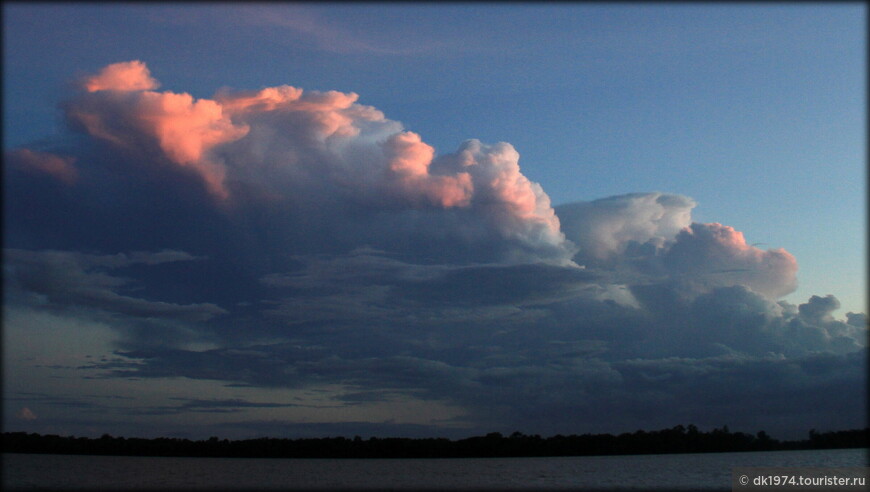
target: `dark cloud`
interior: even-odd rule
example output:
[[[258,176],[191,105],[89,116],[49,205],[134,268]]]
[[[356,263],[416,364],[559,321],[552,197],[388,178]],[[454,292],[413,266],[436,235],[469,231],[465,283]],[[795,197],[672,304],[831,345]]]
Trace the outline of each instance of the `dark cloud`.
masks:
[[[190,412],[197,413],[242,413],[244,409],[259,408],[291,408],[295,407],[316,408],[323,408],[313,405],[303,405],[291,403],[265,402],[254,402],[242,399],[205,399],[172,397],[167,399],[172,402],[180,402],[180,404],[163,406],[145,407],[130,411],[131,415],[172,415],[185,414]]]
[[[74,165],[75,158],[68,157],[26,149],[17,149],[8,153],[4,157],[4,162],[6,166],[34,175],[44,175],[49,176],[66,185],[71,185],[75,183],[78,178],[78,172]]]
[[[751,426],[763,408],[758,402],[746,410],[746,401],[756,398],[783,409],[782,399],[790,401],[789,420],[808,422],[823,411],[816,406],[799,404],[799,397],[807,391],[824,396],[833,408],[849,400],[855,405],[839,413],[842,422],[858,423],[864,410],[858,393],[840,394],[846,386],[860,387],[864,377],[860,330],[842,336],[853,344],[844,350],[828,333],[841,325],[808,325],[791,306],[773,303],[743,287],[725,287],[673,306],[666,313],[638,312],[612,303],[596,311],[587,307],[599,302],[582,298],[574,308],[570,324],[549,313],[530,323],[495,323],[466,316],[462,326],[411,320],[383,322],[369,316],[356,322],[330,323],[317,330],[294,332],[298,343],[251,346],[246,352],[233,350],[128,352],[130,369],[114,372],[112,376],[165,377],[170,375],[241,382],[256,387],[308,388],[319,384],[342,383],[353,389],[348,398],[354,402],[404,395],[404,399],[448,400],[467,410],[461,424],[524,428],[544,433],[568,432],[579,419],[588,427],[611,432],[648,414],[656,415],[662,427],[688,421],[698,424]],[[795,337],[794,324],[822,335]],[[565,310],[565,299],[554,300]]]
[[[129,281],[124,278],[110,275],[103,270],[139,263],[150,265],[176,261],[187,261],[195,258],[185,253],[167,250],[156,253],[133,252],[129,255],[119,254],[110,256],[90,255],[70,252],[48,251],[37,252],[7,248],[4,252],[4,276],[9,287],[24,294],[30,294],[32,302],[43,303],[51,307],[90,308],[109,313],[115,313],[138,318],[159,318],[186,321],[204,321],[225,313],[223,309],[212,303],[184,305],[160,301],[151,301],[118,293]]]
[[[840,303],[834,296],[830,295],[823,297],[813,295],[807,303],[799,305],[798,310],[801,317],[810,321],[827,321],[832,319],[831,314],[834,310],[839,309]]]
[[[104,397],[92,395],[64,396],[35,392],[19,392],[12,395],[4,396],[4,399],[11,401],[24,401],[29,402],[31,406],[54,407],[69,409],[82,409],[92,412],[102,412],[109,411],[115,407],[106,403]]]

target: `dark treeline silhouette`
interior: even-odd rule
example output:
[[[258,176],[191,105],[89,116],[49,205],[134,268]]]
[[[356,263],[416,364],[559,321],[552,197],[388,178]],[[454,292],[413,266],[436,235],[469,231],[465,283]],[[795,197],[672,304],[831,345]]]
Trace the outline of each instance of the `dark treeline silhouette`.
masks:
[[[525,435],[519,432],[506,436],[496,432],[481,436],[455,440],[443,438],[349,438],[341,437],[293,439],[263,438],[232,441],[215,437],[198,441],[176,438],[157,438],[153,439],[114,437],[106,434],[98,439],[18,432],[2,433],[2,453],[95,454],[110,455],[224,457],[329,458],[421,458],[452,457],[522,457],[688,453],[849,448],[867,448],[870,441],[870,429],[839,431],[821,433],[811,429],[808,439],[795,441],[778,441],[761,431],[754,435],[738,432],[730,432],[727,426],[702,433],[693,424],[686,427],[679,425],[670,429],[618,434],[558,435],[546,438],[536,435]]]

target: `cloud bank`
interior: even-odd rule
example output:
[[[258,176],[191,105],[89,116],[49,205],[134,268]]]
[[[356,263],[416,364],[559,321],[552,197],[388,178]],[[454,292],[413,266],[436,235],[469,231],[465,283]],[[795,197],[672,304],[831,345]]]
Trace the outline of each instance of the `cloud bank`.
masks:
[[[521,173],[518,151],[506,143],[463,142],[454,152],[440,155],[420,137],[350,93],[305,91],[288,85],[249,91],[222,89],[210,100],[162,90],[143,62],[113,63],[82,82],[79,94],[62,105],[76,144],[43,151],[16,149],[6,154],[9,189],[4,275],[10,306],[30,312],[49,312],[66,319],[110,320],[117,336],[113,358],[80,366],[89,377],[104,381],[182,378],[250,389],[323,390],[329,407],[358,412],[364,425],[422,425],[436,436],[451,428],[549,433],[612,432],[690,423],[786,431],[861,425],[867,406],[860,394],[866,377],[866,315],[848,312],[844,321],[831,315],[840,305],[834,296],[815,296],[797,307],[780,299],[797,287],[797,261],[786,249],[756,249],[733,226],[692,222],[694,199],[673,193],[637,193],[554,207],[544,189]],[[297,406],[201,394],[179,405],[167,400],[140,415],[183,415],[218,406],[240,419],[223,423],[262,430],[266,422],[237,416],[252,410],[298,411]],[[435,411],[423,421],[394,420],[403,410],[422,403]]]

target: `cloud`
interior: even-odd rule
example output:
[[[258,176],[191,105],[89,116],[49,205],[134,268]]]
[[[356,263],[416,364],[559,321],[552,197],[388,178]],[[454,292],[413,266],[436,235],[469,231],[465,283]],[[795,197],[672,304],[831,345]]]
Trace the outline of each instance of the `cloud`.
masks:
[[[350,93],[309,91],[287,85],[250,91],[222,89],[211,99],[195,99],[187,93],[159,92],[144,63],[113,64],[89,80],[102,89],[84,90],[63,106],[78,139],[52,154],[80,172],[73,187],[31,177],[46,170],[27,162],[26,148],[11,153],[20,163],[9,168],[4,267],[7,301],[21,310],[13,328],[27,333],[29,312],[61,312],[65,319],[98,318],[113,327],[112,356],[73,365],[92,382],[170,381],[217,386],[220,393],[190,393],[186,399],[138,405],[137,419],[156,415],[221,414],[251,429],[274,425],[250,416],[255,409],[281,409],[263,395],[272,391],[320,391],[323,404],[347,421],[365,421],[380,429],[396,414],[431,405],[433,434],[449,428],[555,433],[590,431],[613,432],[688,423],[756,427],[768,398],[789,427],[813,427],[820,417],[846,425],[863,420],[864,400],[844,389],[864,384],[867,320],[862,312],[835,318],[838,300],[816,295],[797,307],[780,299],[796,288],[797,260],[784,249],[759,250],[732,226],[693,222],[694,199],[673,193],[637,193],[554,207],[544,189],[522,174],[518,151],[508,143],[462,142],[455,151],[440,154],[420,137]],[[798,397],[808,393],[826,398],[821,406]],[[260,393],[227,397],[227,387]]]
[[[866,378],[866,351],[855,351],[842,355],[822,352],[800,356],[732,354],[703,357],[678,357],[614,358],[602,344],[526,340],[526,344],[510,346],[488,331],[478,339],[488,341],[463,348],[460,343],[448,343],[435,350],[415,350],[416,356],[397,355],[395,342],[381,351],[361,344],[360,337],[343,346],[335,342],[326,347],[275,345],[254,347],[261,355],[234,353],[224,350],[123,353],[131,359],[131,369],[114,371],[115,377],[164,377],[173,376],[243,382],[254,387],[315,388],[322,384],[341,381],[353,403],[356,394],[372,392],[376,402],[383,389],[388,387],[397,412],[404,400],[447,401],[465,411],[452,422],[471,428],[507,431],[513,427],[546,434],[570,432],[581,418],[584,428],[611,433],[648,425],[664,427],[686,422],[713,427],[725,422],[736,428],[755,429],[759,427],[780,434],[815,422],[830,421],[832,426],[860,426],[867,410],[855,391]],[[805,394],[817,395],[816,403],[807,406]],[[341,392],[336,397],[336,406],[345,400]]]
[[[401,43],[379,42],[370,38],[371,32],[367,31],[359,33],[339,25],[332,19],[324,19],[303,6],[279,6],[256,5],[243,7],[234,11],[236,15],[248,23],[260,27],[277,27],[295,34],[303,38],[312,40],[318,49],[332,53],[347,54],[363,53],[381,55],[399,55],[431,50],[431,47],[409,47],[408,39]]]
[[[681,275],[689,275],[696,278],[703,276],[703,281],[713,285],[744,285],[772,298],[778,298],[793,292],[797,287],[797,261],[791,254],[781,248],[764,251],[746,243],[743,234],[731,227],[716,223],[706,224],[694,223],[688,228],[682,230],[677,236],[674,244],[663,257],[663,263],[671,272]]]
[[[502,239],[519,241],[521,248],[533,254],[540,254],[542,258],[564,263],[568,261],[575,248],[560,230],[560,222],[553,209],[549,198],[540,185],[529,180],[520,172],[519,153],[508,143],[486,145],[477,140],[469,140],[462,144],[456,153],[446,155],[433,164],[440,170],[458,172],[465,170],[471,174],[475,189],[471,207],[495,225]],[[529,257],[518,250],[518,258]]]
[[[832,320],[831,312],[841,307],[839,302],[832,294],[824,297],[813,295],[807,303],[799,305],[799,312],[801,317],[814,321],[828,321]]]
[[[435,149],[421,141],[419,135],[412,132],[402,132],[392,136],[383,144],[390,172],[390,179],[394,180],[397,191],[413,204],[422,200],[436,206],[447,208],[469,205],[474,189],[471,175],[464,171],[452,176],[431,175],[429,169],[435,154]]]
[[[832,294],[823,298],[813,295],[807,302],[798,306],[796,317],[794,306],[783,303],[791,316],[787,332],[790,344],[800,344],[811,347],[823,347],[832,352],[841,353],[853,352],[866,345],[868,330],[867,316],[863,313],[846,313],[847,321],[836,320],[830,313],[839,307],[839,302]]]
[[[150,76],[150,72],[145,63],[138,60],[133,61],[117,63],[106,66],[96,75],[91,76],[85,79],[82,85],[88,92],[105,91],[139,91],[156,89],[160,84]]]
[[[683,229],[691,225],[691,210],[697,205],[691,198],[679,195],[659,193],[636,193],[599,199],[589,202],[572,203],[557,207],[556,212],[560,219],[566,236],[578,246],[577,260],[583,263],[594,263],[605,262],[623,256],[630,256],[646,251],[654,252],[661,249]]]
[[[574,247],[564,239],[548,197],[539,185],[530,181],[519,171],[519,154],[508,144],[485,145],[475,140],[466,141],[457,152],[435,158],[435,150],[414,133],[403,131],[399,123],[388,120],[374,108],[356,104],[357,94],[307,92],[284,86],[262,90],[257,93],[223,93],[216,98],[227,111],[250,127],[249,137],[227,146],[227,161],[248,163],[239,177],[248,190],[259,190],[261,195],[292,200],[291,195],[326,204],[349,203],[391,213],[413,223],[406,225],[431,236],[448,236],[466,243],[489,240],[493,235],[514,244],[514,251],[503,253],[521,258],[538,256],[542,260],[565,261]],[[432,215],[440,215],[434,220],[446,222],[425,226]],[[452,213],[436,213],[440,209],[459,209]],[[421,211],[429,213],[417,220]]]
[[[16,413],[16,417],[21,420],[30,421],[37,419],[37,416],[33,411],[26,407],[23,407]]]
[[[704,425],[756,425],[759,404],[737,411],[738,403],[771,394],[759,381],[774,380],[782,397],[796,406],[801,392],[811,391],[829,398],[828,412],[845,404],[844,388],[862,382],[861,358],[866,330],[832,318],[821,324],[801,315],[799,307],[773,301],[743,286],[718,287],[692,298],[680,297],[678,286],[661,285],[637,287],[640,309],[599,297],[598,276],[576,268],[544,264],[464,266],[410,264],[369,251],[338,257],[297,257],[300,267],[292,273],[269,275],[262,280],[283,297],[263,313],[279,323],[269,333],[284,340],[246,345],[247,349],[218,348],[201,351],[182,349],[143,349],[118,352],[130,364],[107,366],[112,377],[162,378],[173,374],[195,379],[221,380],[253,387],[302,389],[341,382],[349,395],[367,394],[376,400],[386,387],[399,407],[403,400],[448,401],[466,412],[450,422],[473,427],[485,422],[502,429],[521,428],[540,433],[566,433],[579,418],[603,432],[636,427],[638,417],[654,415],[659,427],[688,422]],[[793,407],[786,418],[806,423],[823,411],[816,406]],[[841,422],[860,423],[863,409],[858,401],[840,416]],[[674,296],[650,298],[645,291],[663,292],[673,289]],[[786,428],[771,420],[764,428],[769,432]],[[815,367],[826,367],[824,374],[813,373]],[[345,401],[345,393],[338,393],[337,402]]]
[[[7,152],[5,156],[5,164],[11,167],[30,173],[48,175],[67,185],[72,185],[78,180],[78,172],[74,164],[76,159],[72,157],[67,157],[49,153],[36,151],[24,148]]]
[[[800,428],[810,422],[818,422],[822,428],[860,427],[864,424],[860,413],[866,411],[866,402],[861,398],[852,398],[844,394],[856,391],[866,379],[866,349],[843,357],[830,354],[815,354],[797,358],[784,358],[780,356],[754,357],[729,355],[709,358],[676,358],[627,360],[617,365],[626,380],[618,398],[614,398],[615,407],[629,408],[664,423],[662,416],[667,416],[674,422],[691,422],[711,427],[718,422],[741,422],[741,428],[762,429],[781,435],[788,432],[788,428]],[[812,406],[804,404],[807,394],[814,395]],[[836,414],[849,416],[835,424]],[[617,417],[626,418],[622,410]]]
[[[205,99],[195,100],[190,94],[149,91],[157,84],[152,80],[142,81],[141,77],[148,74],[146,66],[134,64],[132,69],[126,64],[109,65],[96,79],[100,84],[90,79],[84,86],[90,93],[82,95],[66,107],[67,118],[91,135],[133,152],[148,154],[158,148],[168,161],[198,174],[212,195],[225,199],[228,193],[224,186],[225,168],[221,163],[209,158],[208,151],[219,144],[243,137],[247,132],[247,127],[234,125],[222,112],[221,107],[213,101]],[[105,87],[113,90],[93,89],[93,87]],[[150,159],[144,157],[143,162],[150,163]]]
[[[103,90],[81,94],[64,106],[70,125],[123,151],[122,158],[126,165],[161,173],[162,179],[176,179],[166,169],[193,172],[212,196],[235,207],[234,212],[244,214],[252,205],[277,214],[276,221],[290,221],[310,227],[330,227],[313,216],[324,211],[334,216],[352,206],[390,214],[404,229],[416,229],[428,240],[465,243],[482,255],[494,240],[508,247],[493,250],[499,259],[568,262],[574,246],[563,235],[548,196],[539,185],[528,180],[519,170],[519,154],[507,143],[487,145],[475,140],[466,141],[457,152],[436,157],[433,148],[373,107],[358,104],[356,93],[306,91],[288,86],[273,87],[251,92],[222,90],[212,99],[194,99],[190,94],[141,90],[155,84],[129,84],[129,91]],[[145,66],[120,64],[106,73],[144,73]],[[382,230],[364,236],[378,247],[387,247],[391,242],[377,239]],[[343,236],[342,223],[329,234]]]
[[[105,273],[105,269],[112,269],[139,263],[153,265],[168,262],[190,260],[194,257],[182,252],[166,251],[153,254],[138,252],[129,255],[91,255],[54,251],[31,251],[15,249],[4,249],[4,276],[8,286],[22,296],[27,296],[35,303],[44,303],[51,306],[74,308],[88,307],[107,312],[142,318],[158,317],[192,321],[204,321],[227,312],[215,304],[209,303],[183,305],[160,301],[152,301],[120,294],[116,291],[128,284],[126,279]]]
[[[259,402],[255,402],[237,398],[233,399],[209,399],[187,398],[171,397],[167,399],[172,402],[181,402],[180,404],[145,408],[131,411],[131,415],[172,415],[185,414],[190,412],[199,413],[241,413],[243,409],[276,408],[287,408],[302,407],[319,408],[314,405],[303,405],[291,403]]]
[[[716,223],[703,224],[692,221],[691,211],[696,205],[695,201],[686,196],[658,193],[635,193],[557,207],[556,211],[562,222],[567,238],[579,246],[574,260],[591,268],[607,271],[612,278],[642,285],[651,281],[657,283],[665,278],[683,285],[682,295],[696,295],[717,287],[745,286],[772,299],[777,299],[797,289],[797,260],[783,248],[763,250],[747,243],[742,233],[729,226]]]

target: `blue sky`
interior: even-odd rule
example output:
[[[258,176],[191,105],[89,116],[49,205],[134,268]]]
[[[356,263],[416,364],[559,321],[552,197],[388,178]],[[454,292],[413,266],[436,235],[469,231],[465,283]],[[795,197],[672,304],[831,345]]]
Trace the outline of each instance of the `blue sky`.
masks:
[[[860,4],[372,4],[5,4],[4,13],[5,302],[5,427],[72,433],[154,434],[160,428],[179,433],[232,435],[346,433],[457,435],[492,430],[550,433],[611,432],[692,423],[800,436],[810,428],[842,427],[863,421],[866,341],[866,7]],[[754,386],[734,395],[724,381],[765,377],[795,390],[735,411],[715,401],[750,401],[770,389]],[[301,97],[284,91],[278,110],[245,99],[261,89],[286,85],[303,90]],[[791,410],[800,391],[841,394],[826,407]],[[171,114],[170,92],[209,102]],[[142,84],[122,87],[109,75],[123,73]],[[801,377],[788,373],[785,363],[806,369]],[[828,380],[815,374],[818,365],[831,367]],[[205,113],[213,100],[222,114]],[[612,422],[592,418],[609,411]]]

